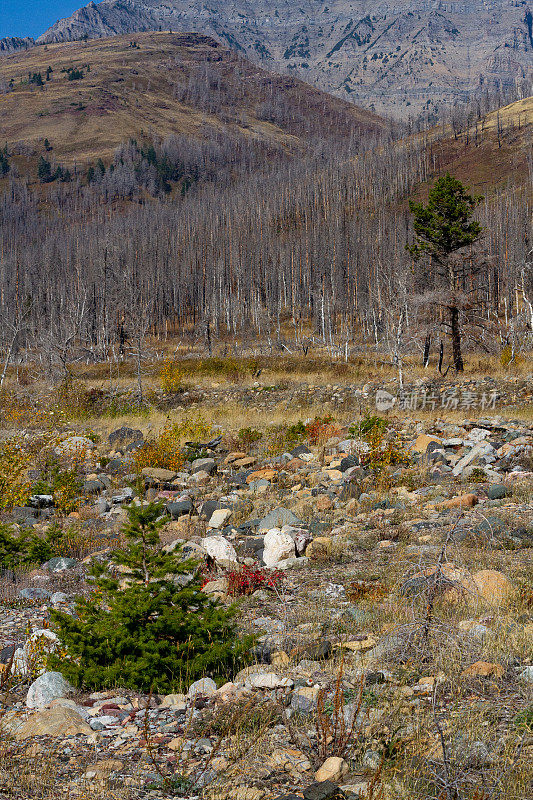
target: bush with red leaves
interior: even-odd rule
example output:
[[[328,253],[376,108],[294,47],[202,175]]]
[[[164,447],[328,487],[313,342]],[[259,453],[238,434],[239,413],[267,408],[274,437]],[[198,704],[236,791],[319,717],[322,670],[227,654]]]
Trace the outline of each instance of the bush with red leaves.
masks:
[[[227,593],[231,596],[248,596],[258,589],[269,588],[276,588],[281,583],[283,576],[281,572],[268,570],[261,568],[250,567],[243,565],[239,570],[232,570],[227,573],[228,588]]]

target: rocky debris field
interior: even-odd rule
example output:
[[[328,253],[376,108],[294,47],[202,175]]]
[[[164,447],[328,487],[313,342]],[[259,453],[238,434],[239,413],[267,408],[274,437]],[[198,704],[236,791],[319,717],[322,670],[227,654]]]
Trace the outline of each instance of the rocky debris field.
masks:
[[[142,431],[123,425],[99,443],[86,435],[64,435],[58,448],[64,460],[81,452],[82,490],[76,510],[58,517],[57,496],[39,493],[3,515],[6,524],[44,536],[58,522],[73,547],[25,571],[4,569],[0,586],[0,797],[148,797],[154,800],[175,796],[248,800],[325,800],[329,798],[527,798],[532,796],[533,714],[533,599],[531,560],[533,541],[533,427],[520,419],[508,419],[500,408],[452,423],[437,406],[431,421],[354,415],[353,424],[341,425],[325,418],[299,427],[298,444],[268,454],[258,438],[237,450],[230,431],[214,431],[211,440],[190,443],[184,460],[175,470],[148,464],[136,477],[135,457],[146,445]],[[62,649],[50,621],[51,609],[76,613],[75,597],[91,592],[86,570],[94,554],[103,565],[120,539],[128,505],[161,500],[165,516],[159,542],[166,553],[181,542],[183,555],[201,563],[203,591],[224,606],[236,602],[239,631],[255,636],[247,663],[217,684],[209,675],[168,695],[142,694],[120,685],[91,692],[73,689],[58,672],[47,670],[47,655]]]

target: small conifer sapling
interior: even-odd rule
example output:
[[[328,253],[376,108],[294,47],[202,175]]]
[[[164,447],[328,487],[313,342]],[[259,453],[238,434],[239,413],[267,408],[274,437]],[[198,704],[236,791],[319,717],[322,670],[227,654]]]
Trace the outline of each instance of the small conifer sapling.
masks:
[[[122,529],[128,544],[111,555],[111,567],[122,567],[122,586],[112,570],[94,560],[92,568],[94,590],[89,598],[77,598],[76,617],[59,611],[52,612],[52,619],[60,639],[68,654],[66,658],[50,657],[50,667],[59,671],[76,687],[97,688],[117,686],[161,693],[179,691],[198,678],[208,676],[217,679],[227,679],[229,672],[240,662],[252,643],[249,637],[238,638],[234,624],[234,608],[227,609],[201,591],[201,584],[196,561],[182,559],[180,546],[166,553],[160,545],[159,531],[164,522],[162,505],[151,503],[128,508],[128,520]]]

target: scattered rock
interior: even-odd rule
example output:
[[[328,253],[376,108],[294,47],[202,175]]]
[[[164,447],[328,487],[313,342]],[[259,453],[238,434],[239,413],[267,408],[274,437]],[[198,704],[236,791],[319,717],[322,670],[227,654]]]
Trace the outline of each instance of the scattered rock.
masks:
[[[440,445],[442,440],[440,438],[426,434],[420,434],[410,448],[415,452],[421,454],[425,454],[427,450],[429,445],[433,442]]]
[[[330,781],[334,783],[339,783],[349,770],[347,762],[343,758],[337,757],[329,757],[320,767],[315,774],[315,778],[317,782]]]
[[[279,528],[273,528],[266,533],[264,537],[264,542],[263,561],[267,567],[273,567],[283,560],[295,556],[295,544],[293,538],[287,533],[283,533]]]
[[[169,502],[166,507],[168,512],[172,519],[176,520],[183,516],[191,514],[194,509],[193,504],[190,498]]]
[[[298,527],[302,527],[303,525],[302,521],[290,510],[282,507],[278,507],[267,514],[258,524],[258,531],[268,531],[274,528],[281,528],[286,525]]]
[[[120,448],[130,443],[137,442],[143,442],[144,438],[143,433],[139,430],[130,428],[126,426],[123,426],[109,434],[108,440],[111,447],[115,449]]]
[[[201,472],[207,473],[208,475],[212,475],[216,469],[216,463],[215,459],[211,458],[199,458],[192,462],[191,470],[193,474]]]
[[[149,467],[142,468],[142,474],[144,477],[152,480],[156,483],[170,483],[177,477],[177,473],[171,470],[161,468]]]
[[[502,678],[504,674],[504,669],[500,664],[478,661],[469,666],[461,673],[461,677],[487,677]]]
[[[232,515],[232,509],[218,509],[214,511],[209,520],[208,525],[211,528],[217,529],[223,526]]]
[[[303,794],[304,800],[333,800],[339,797],[338,785],[329,780],[322,781],[316,782],[310,785],[305,789]]]
[[[202,679],[195,681],[189,688],[187,695],[190,699],[200,695],[210,696],[215,694],[217,690],[216,682],[209,678],[202,678]]]
[[[94,447],[94,442],[89,438],[81,436],[71,436],[62,441],[55,449],[57,454],[72,455],[77,455],[86,451],[91,451]]]
[[[169,708],[176,711],[185,711],[186,707],[186,703],[187,695],[179,694],[172,694],[168,695],[163,698],[160,708]],[[189,690],[194,686],[194,683]]]
[[[487,495],[488,499],[493,500],[498,500],[507,497],[508,493],[508,487],[503,484],[493,484],[488,487],[487,491]]]
[[[323,537],[319,536],[314,538],[308,545],[306,551],[307,558],[317,560],[330,558],[331,556],[333,544],[331,537]]]
[[[56,737],[74,736],[82,734],[86,736],[92,734],[92,730],[79,713],[71,708],[58,705],[32,715],[14,731],[16,739],[22,740],[37,736],[47,736]]]
[[[495,570],[482,570],[473,574],[472,578],[479,596],[484,600],[492,605],[500,605],[506,602],[512,594],[513,590],[512,584],[504,574]]]
[[[68,570],[73,569],[77,566],[77,561],[72,558],[60,557],[56,557],[51,559],[42,566],[48,570],[48,571],[56,573],[61,572]]]
[[[288,688],[292,686],[293,682],[290,678],[280,677],[275,673],[269,672],[271,673],[255,673],[248,676],[245,681],[246,688],[265,689],[272,690],[282,688]]]
[[[124,768],[124,763],[117,759],[105,759],[88,766],[85,772],[85,777],[87,780],[102,781],[109,779],[113,772],[118,772]]]

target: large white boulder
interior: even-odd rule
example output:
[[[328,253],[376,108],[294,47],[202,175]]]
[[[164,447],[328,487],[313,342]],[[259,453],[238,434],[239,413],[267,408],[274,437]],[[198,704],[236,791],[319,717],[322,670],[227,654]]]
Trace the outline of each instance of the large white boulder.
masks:
[[[200,543],[206,552],[217,562],[228,561],[237,562],[237,554],[230,542],[220,535],[217,535],[203,538]]]
[[[59,648],[59,640],[57,634],[48,629],[37,629],[32,632],[22,647],[15,650],[11,672],[13,674],[26,677],[32,673],[38,672],[42,674],[47,671],[45,666],[48,656]]]
[[[293,682],[290,678],[278,676],[276,673],[269,672],[271,673],[258,673],[249,675],[245,681],[246,688],[265,689],[271,690],[281,688],[289,688],[293,686]]]
[[[221,508],[223,509],[216,509],[211,516],[208,524],[210,528],[217,529],[223,527],[231,515],[233,510],[227,509]]]
[[[277,528],[273,528],[264,535],[264,547],[263,558],[264,562],[267,567],[273,567],[279,562],[292,557],[296,555],[295,550],[295,543],[291,535]]]

